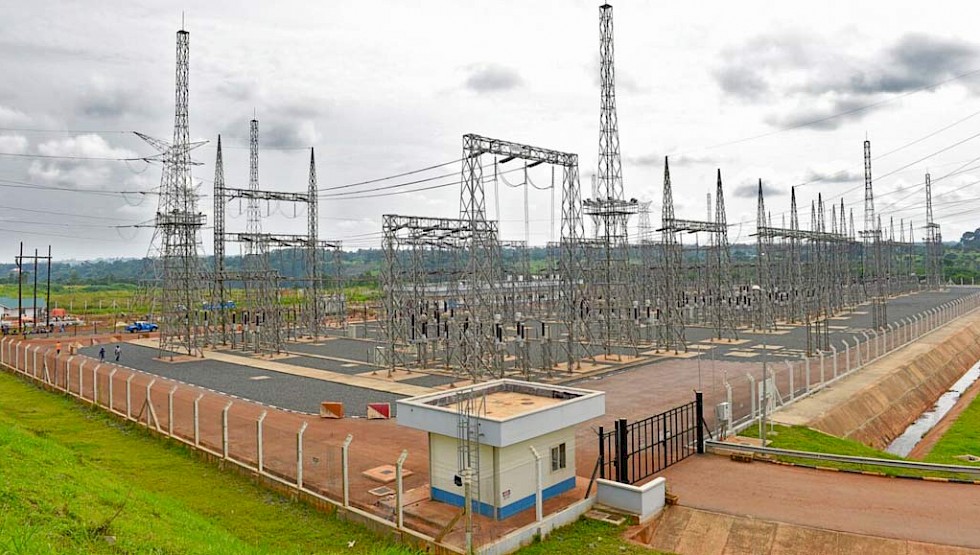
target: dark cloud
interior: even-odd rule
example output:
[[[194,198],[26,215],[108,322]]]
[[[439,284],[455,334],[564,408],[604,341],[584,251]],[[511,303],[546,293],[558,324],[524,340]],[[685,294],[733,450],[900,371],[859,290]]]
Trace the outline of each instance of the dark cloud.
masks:
[[[809,182],[836,183],[849,183],[862,181],[864,177],[863,173],[858,171],[846,169],[838,171],[828,171],[816,170],[811,168],[807,170],[804,176],[804,181]]]
[[[125,85],[101,78],[93,78],[81,93],[79,97],[79,110],[87,116],[98,119],[132,118],[136,116],[161,115],[164,111],[157,109],[161,104],[165,105],[164,99],[157,91],[149,92],[130,85]]]
[[[261,130],[261,145],[273,148],[293,148],[314,146],[318,141],[318,135],[315,122],[311,120],[272,120],[271,124],[267,122]]]
[[[763,119],[767,124],[781,128],[792,128],[806,126],[812,129],[825,130],[833,130],[850,121],[858,121],[874,111],[884,108],[885,106],[870,106],[868,105],[884,98],[880,95],[850,96],[840,97],[832,94],[819,98],[809,98],[789,110],[768,115]]]
[[[765,122],[775,127],[788,128],[805,125],[815,129],[832,130],[849,121],[856,121],[886,106],[876,104],[895,95],[917,90],[967,73],[980,65],[980,47],[970,42],[918,33],[906,34],[892,44],[865,57],[849,56],[831,43],[816,37],[798,33],[758,37],[739,47],[721,53],[722,64],[712,72],[718,86],[727,96],[742,102],[764,104],[782,103],[781,107],[765,117]],[[975,92],[980,92],[980,80],[965,78],[961,82]]]
[[[758,180],[744,182],[735,188],[732,193],[735,198],[757,198],[758,194]],[[763,182],[763,193],[765,197],[782,195],[786,194],[785,192],[764,181]]]
[[[466,88],[478,93],[489,93],[505,91],[517,88],[523,85],[523,80],[516,70],[495,64],[477,64],[467,68],[468,74],[464,84]]]

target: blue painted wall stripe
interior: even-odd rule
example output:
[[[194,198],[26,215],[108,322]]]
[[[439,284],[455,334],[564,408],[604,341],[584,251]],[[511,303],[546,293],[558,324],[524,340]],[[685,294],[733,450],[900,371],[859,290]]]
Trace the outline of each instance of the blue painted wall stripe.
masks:
[[[534,507],[536,495],[532,494],[511,503],[498,509],[487,503],[480,502],[478,509],[475,502],[473,507],[479,514],[501,520],[508,518],[524,510]],[[431,492],[431,499],[463,508],[465,502],[464,497],[455,493],[432,487]],[[545,488],[542,492],[543,501],[575,488],[576,480],[574,476]]]

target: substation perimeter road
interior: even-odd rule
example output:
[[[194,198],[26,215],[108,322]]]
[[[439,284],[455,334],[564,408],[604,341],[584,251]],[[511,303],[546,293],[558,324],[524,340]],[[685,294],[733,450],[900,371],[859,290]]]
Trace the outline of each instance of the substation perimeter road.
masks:
[[[662,472],[672,493],[677,495],[682,506],[741,516],[859,534],[973,548],[980,548],[980,486],[869,476],[785,466],[761,462],[746,464],[713,455],[701,455],[690,458]]]

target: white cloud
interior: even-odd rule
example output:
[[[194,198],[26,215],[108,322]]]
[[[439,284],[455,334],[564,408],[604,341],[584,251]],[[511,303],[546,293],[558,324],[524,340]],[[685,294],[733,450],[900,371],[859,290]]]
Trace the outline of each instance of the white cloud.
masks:
[[[0,136],[0,152],[19,154],[26,152],[29,142],[26,137],[19,135],[5,134]]]
[[[113,147],[101,136],[97,134],[86,134],[66,138],[49,140],[39,144],[37,148],[39,153],[46,156],[70,156],[104,158],[134,158],[138,155],[131,150]]]

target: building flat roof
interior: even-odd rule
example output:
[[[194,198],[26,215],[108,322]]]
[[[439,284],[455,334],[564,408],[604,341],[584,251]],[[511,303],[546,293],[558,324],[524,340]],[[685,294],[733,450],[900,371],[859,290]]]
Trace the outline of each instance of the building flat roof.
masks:
[[[543,397],[526,392],[510,391],[496,391],[486,395],[472,403],[474,415],[484,418],[502,420],[524,413],[546,407],[555,405],[562,402],[561,399]],[[459,401],[445,407],[454,412],[459,412],[467,401]]]
[[[397,401],[399,424],[443,435],[454,436],[458,433],[461,418],[478,421],[482,443],[502,447],[575,425],[604,414],[604,392],[509,379],[500,379],[462,388],[414,397]]]

